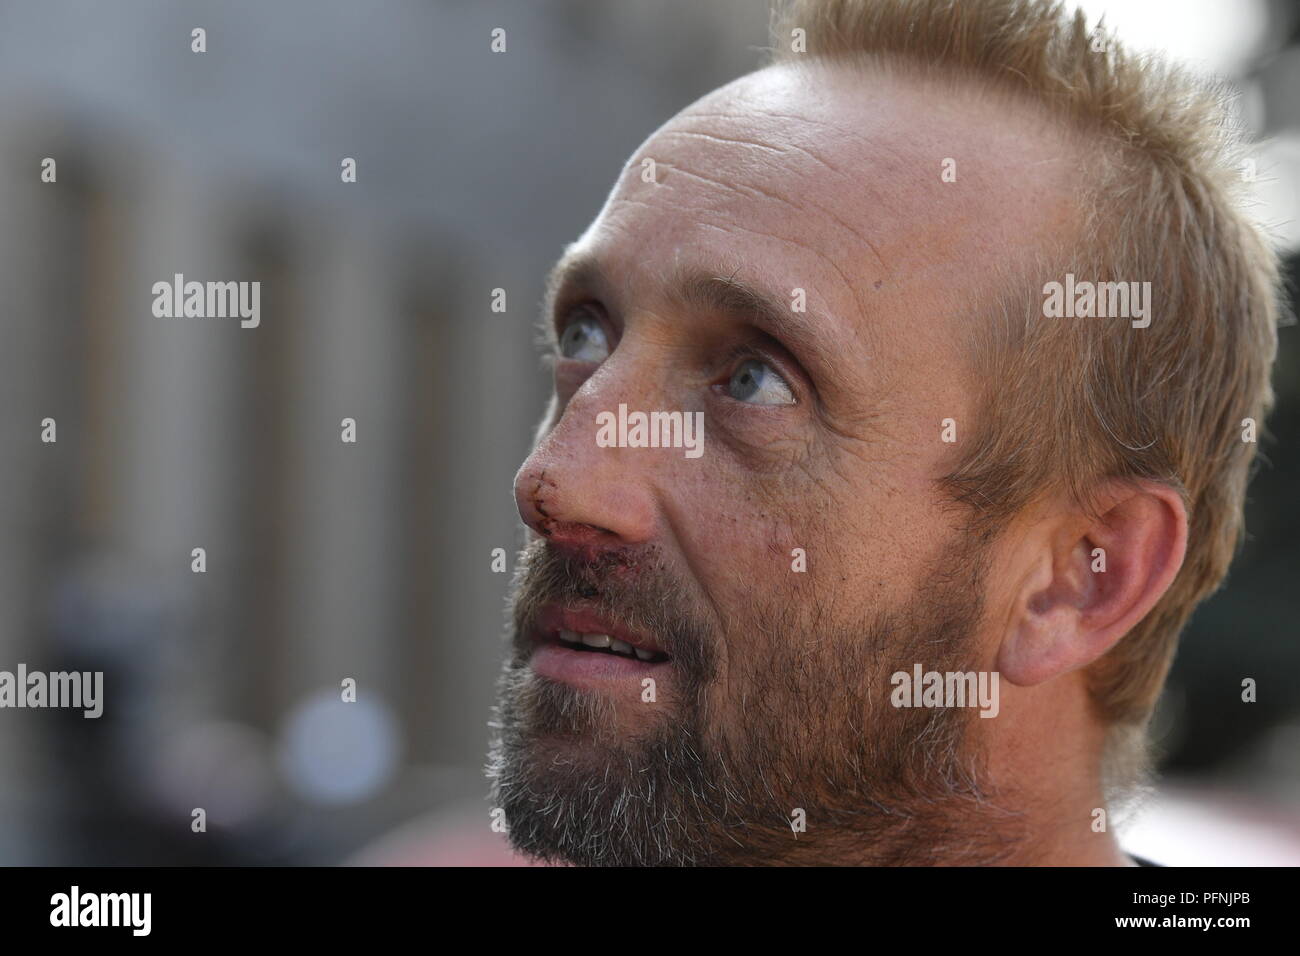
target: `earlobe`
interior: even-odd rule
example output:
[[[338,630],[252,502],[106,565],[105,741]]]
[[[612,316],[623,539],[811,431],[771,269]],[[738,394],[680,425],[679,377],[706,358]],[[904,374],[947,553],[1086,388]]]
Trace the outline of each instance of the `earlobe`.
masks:
[[[1187,535],[1187,514],[1181,495],[1170,486],[1154,482],[1110,483],[1099,497],[1103,510],[1098,518],[1087,517],[1076,509],[1060,510],[1043,518],[1038,534],[1025,538],[1040,550],[1022,581],[998,657],[998,669],[1007,680],[1029,687],[1088,665],[1108,651],[1150,611],[1174,580],[1183,561]]]

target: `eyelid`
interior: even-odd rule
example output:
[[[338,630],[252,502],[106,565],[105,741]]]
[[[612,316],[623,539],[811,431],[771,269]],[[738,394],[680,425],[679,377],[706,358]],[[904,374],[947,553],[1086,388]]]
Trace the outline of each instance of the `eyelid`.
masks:
[[[611,355],[618,341],[617,332],[600,302],[593,299],[576,297],[568,303],[562,300],[556,302],[553,321],[550,325],[550,340],[552,348],[558,352],[559,342],[569,323],[569,319],[575,312],[584,311],[599,323],[605,333]]]
[[[816,388],[800,364],[781,343],[764,330],[751,326],[749,330],[752,336],[748,341],[739,342],[730,349],[724,362],[728,378],[740,358],[753,358],[768,364],[790,389],[796,406],[806,401],[817,407],[819,398]],[[568,296],[563,295],[555,300],[553,320],[549,325],[548,339],[553,361],[561,362],[570,360],[558,354],[559,342],[570,317],[576,312],[585,311],[599,322],[606,334],[609,354],[613,354],[621,337],[620,332],[602,302],[578,291]],[[776,405],[767,407],[792,407]]]
[[[772,354],[781,349],[773,349],[750,343],[741,343],[731,348],[725,361],[728,378],[732,374],[738,361],[742,359],[754,359],[768,365],[782,380],[786,385],[794,399],[793,404],[802,404],[800,392],[811,392],[811,387],[804,375],[790,368],[794,361]],[[768,407],[791,407],[777,405]]]

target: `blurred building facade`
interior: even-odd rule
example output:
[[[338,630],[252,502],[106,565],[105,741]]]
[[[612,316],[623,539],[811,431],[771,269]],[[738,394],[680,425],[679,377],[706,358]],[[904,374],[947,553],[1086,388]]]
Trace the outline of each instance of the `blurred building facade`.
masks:
[[[545,268],[597,209],[628,151],[684,102],[755,65],[767,18],[754,4],[442,3],[320,8],[316,3],[72,3],[0,5],[0,207],[5,210],[3,281],[9,293],[3,363],[5,465],[0,565],[0,666],[105,671],[105,717],[10,711],[0,723],[0,862],[304,862],[336,860],[375,834],[433,806],[481,798],[488,715],[501,653],[505,575],[491,572],[491,550],[519,545],[511,482],[541,411],[545,387],[530,334]],[[151,286],[178,273],[197,281],[260,281],[261,322],[153,317]],[[356,680],[359,709],[335,708],[343,678]],[[193,808],[207,812],[207,839],[191,834]],[[593,153],[591,129],[622,132]],[[506,29],[506,53],[489,51],[492,28]],[[38,441],[44,418],[56,420],[57,443]],[[342,418],[357,421],[356,444],[340,441]],[[344,157],[357,160],[357,183],[340,181]],[[206,29],[207,53],[191,51],[192,28]],[[207,572],[191,571],[193,548],[206,549]],[[44,158],[56,160],[56,183],[40,181]],[[506,313],[489,308],[496,288],[506,292]]]

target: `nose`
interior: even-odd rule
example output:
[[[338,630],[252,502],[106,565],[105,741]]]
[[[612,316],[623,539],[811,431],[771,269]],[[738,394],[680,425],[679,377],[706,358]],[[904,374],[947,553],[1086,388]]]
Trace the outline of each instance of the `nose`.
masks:
[[[522,520],[535,532],[557,546],[583,551],[622,547],[644,543],[653,538],[656,522],[652,456],[644,455],[645,450],[597,446],[596,441],[599,400],[581,390],[570,401],[558,423],[541,440],[519,470],[513,483],[517,507]]]

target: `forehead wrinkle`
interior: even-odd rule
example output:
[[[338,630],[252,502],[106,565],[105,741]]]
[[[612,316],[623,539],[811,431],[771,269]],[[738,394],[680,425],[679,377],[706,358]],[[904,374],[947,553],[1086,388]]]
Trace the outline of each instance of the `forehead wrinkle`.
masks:
[[[865,137],[849,125],[838,124],[808,116],[802,116],[774,111],[759,103],[747,104],[749,112],[707,112],[689,109],[678,115],[674,122],[698,119],[706,121],[717,119],[741,128],[753,125],[755,119],[781,121],[781,132],[789,134],[778,144],[740,136],[730,137],[696,128],[660,130],[659,136],[692,136],[719,142],[753,146],[768,151],[784,155],[795,153],[805,156],[818,166],[824,168],[842,179],[857,180],[852,172],[829,159],[827,150],[813,149],[812,145],[826,132],[851,141],[862,150],[853,152],[850,157],[873,155],[872,151],[887,151],[895,167],[910,169],[915,165],[877,137]],[[814,128],[801,137],[787,127],[797,123]],[[875,161],[879,163],[880,157],[875,155]]]
[[[855,337],[859,335],[859,326],[864,326],[868,316],[858,289],[848,275],[834,258],[806,244],[793,239],[745,227],[733,222],[724,227],[697,218],[696,222],[699,227],[722,233],[727,238],[734,238],[731,234],[735,232],[743,232],[791,246],[803,253],[810,255],[825,265],[837,276],[857,314],[849,330]],[[713,270],[722,273],[739,270],[723,263]],[[671,287],[672,283],[667,279],[662,279],[661,288]],[[836,364],[830,363],[824,366],[832,372],[838,368]],[[676,264],[680,253],[679,248],[673,257]],[[809,288],[808,282],[799,287]]]
[[[783,154],[789,151],[786,147],[775,146],[753,139],[737,137],[727,137],[701,131],[685,129],[680,130],[666,129],[657,133],[658,137],[693,137],[722,144],[747,146],[767,151]]]
[[[878,246],[860,230],[844,219],[831,208],[813,200],[809,192],[804,194],[800,202],[796,202],[781,195],[753,184],[729,183],[691,171],[684,166],[661,159],[660,165],[686,176],[737,194],[746,199],[753,199],[755,195],[788,206],[796,213],[806,218],[811,212],[830,221],[850,235],[868,249],[886,276],[892,279],[892,272],[881,255]],[[837,265],[837,271],[844,275]]]
[[[762,120],[774,120],[791,141],[785,147],[804,153],[817,162],[848,178],[858,178],[862,172],[841,168],[829,162],[826,158],[795,142],[808,143],[824,141],[828,134],[845,153],[845,158],[850,164],[855,160],[868,160],[875,166],[887,166],[886,171],[891,178],[909,176],[919,181],[916,154],[903,151],[890,139],[890,134],[877,131],[870,134],[864,133],[853,120],[855,111],[872,113],[871,101],[850,100],[838,111],[848,116],[832,116],[829,110],[821,116],[783,112],[775,109],[749,90],[731,110],[687,108],[675,118],[674,122],[691,119],[718,120],[744,128]],[[803,130],[791,129],[798,126],[808,127]]]
[[[845,176],[844,171],[830,162],[824,157],[806,147],[790,142],[775,145],[758,140],[739,137],[726,137],[696,129],[684,129],[678,130],[666,129],[659,132],[659,137],[676,137],[697,138],[722,144],[732,144],[756,148],[782,156],[797,153],[806,156],[818,165],[827,169],[838,176]],[[730,117],[741,122],[744,117]],[[690,118],[691,114],[683,114],[683,118]]]

